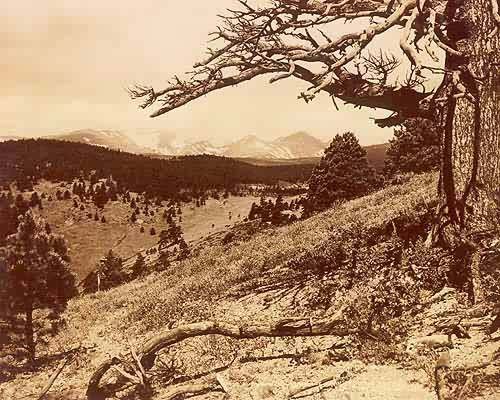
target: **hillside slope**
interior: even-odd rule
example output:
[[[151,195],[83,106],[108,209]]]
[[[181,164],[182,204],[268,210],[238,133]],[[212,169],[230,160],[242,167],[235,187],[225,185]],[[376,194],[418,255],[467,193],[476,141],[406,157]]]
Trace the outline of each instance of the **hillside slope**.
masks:
[[[48,222],[55,233],[63,235],[68,243],[72,260],[71,268],[80,280],[93,270],[101,258],[111,249],[117,255],[125,259],[133,256],[142,249],[147,249],[157,244],[161,230],[169,228],[163,215],[166,205],[151,207],[155,214],[146,216],[142,213],[137,221],[132,224],[130,217],[132,210],[129,204],[121,201],[110,201],[101,210],[90,201],[80,204],[85,210],[73,207],[73,198],[56,200],[56,190],[71,190],[71,184],[55,184],[43,180],[34,187],[36,191],[54,199],[52,202],[45,201],[43,210],[34,210]],[[241,221],[248,215],[252,202],[257,202],[259,198],[251,196],[229,196],[228,199],[217,200],[210,198],[203,207],[196,207],[194,202],[182,203],[182,222],[178,222],[188,243],[219,231],[223,231]],[[150,235],[151,227],[155,229],[156,235]],[[100,221],[102,215],[106,220],[105,224]],[[97,222],[93,217],[97,213],[98,217]],[[142,226],[144,232],[139,231]]]
[[[401,350],[407,335],[413,332],[421,334],[423,323],[412,324],[420,318],[415,316],[413,303],[438,291],[426,273],[433,258],[420,248],[421,238],[406,236],[404,227],[412,226],[418,236],[425,236],[427,218],[434,205],[435,175],[421,175],[400,186],[393,186],[360,199],[347,202],[309,219],[281,228],[265,230],[249,240],[205,248],[199,255],[173,265],[170,269],[105,292],[78,298],[71,302],[64,316],[67,326],[52,339],[43,351],[50,353],[82,346],[78,360],[63,371],[53,388],[54,398],[82,399],[89,378],[103,360],[128,351],[128,341],[137,346],[161,332],[190,322],[213,320],[244,325],[250,323],[270,323],[278,318],[294,316],[308,317],[310,321],[343,311],[345,323],[363,326],[366,316],[362,312],[371,295],[388,296],[387,311],[396,306],[411,312],[397,313],[390,320],[382,319],[374,340],[369,334],[341,339],[329,336],[309,338],[266,338],[237,342],[233,339],[211,336],[189,339],[161,354],[163,369],[154,369],[154,399],[160,398],[169,385],[216,372],[235,398],[260,400],[267,398],[286,399],[296,386],[317,382],[329,376],[340,378],[337,387],[326,387],[307,398],[314,400],[352,399],[429,400],[436,398],[432,392],[432,374],[427,373],[435,361],[436,351],[412,357]],[[20,397],[31,394],[43,386],[55,364],[53,360],[34,374],[25,375],[0,387],[6,395],[16,393]],[[471,324],[472,342],[458,341],[458,354],[479,354],[473,361],[496,354],[500,347],[499,341],[481,344],[482,334],[475,319]],[[497,386],[490,384],[499,373],[499,367],[483,372],[486,383],[476,386],[474,395],[493,400]],[[449,303],[441,303],[434,312],[427,306],[423,308],[433,314],[422,314],[422,320],[455,314],[460,308],[457,297]],[[401,267],[394,266],[394,249],[407,239],[415,242],[416,259],[404,250]],[[396,321],[398,339],[381,339],[395,328],[388,321]],[[405,361],[406,370],[394,366],[394,360]],[[410,270],[418,271],[422,278],[410,278]],[[355,260],[351,258],[354,249],[360,249]],[[110,376],[108,380],[116,383],[118,378]],[[204,399],[220,398],[209,394]]]

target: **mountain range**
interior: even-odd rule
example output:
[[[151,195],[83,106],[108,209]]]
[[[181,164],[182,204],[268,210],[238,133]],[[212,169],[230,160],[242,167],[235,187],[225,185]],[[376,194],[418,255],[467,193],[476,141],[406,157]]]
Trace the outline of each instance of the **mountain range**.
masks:
[[[43,136],[47,138],[89,144],[139,154],[152,154],[170,156],[195,155],[203,154],[223,156],[233,158],[280,159],[288,159],[320,157],[328,144],[304,132],[299,132],[270,141],[263,140],[255,135],[249,135],[225,145],[217,146],[206,140],[187,142],[179,142],[174,136],[157,134],[151,137],[149,142],[139,144],[126,134],[116,130],[104,130],[82,129],[67,133]],[[4,140],[15,140],[21,138],[15,137],[5,137]]]
[[[76,142],[105,147],[115,150],[125,151],[131,153],[139,154],[151,152],[151,149],[139,145],[123,132],[114,130],[105,130],[83,129],[61,134],[45,136],[49,139],[63,140],[72,142]]]
[[[182,143],[175,139],[175,135],[156,133],[150,136],[147,142],[143,141],[139,144],[126,134],[116,130],[105,130],[83,129],[61,134],[45,136],[46,138],[84,143],[137,154],[146,154],[160,156],[175,156],[208,154],[243,159],[268,160],[287,160],[316,158],[321,157],[328,144],[305,132],[299,132],[283,137],[268,141],[262,139],[255,135],[249,135],[228,144],[217,146],[207,140],[195,141]],[[14,137],[5,137],[0,140],[14,140],[20,138]],[[375,145],[384,147],[382,150],[377,148],[377,152],[384,151],[386,145]],[[367,151],[373,146],[368,146]]]

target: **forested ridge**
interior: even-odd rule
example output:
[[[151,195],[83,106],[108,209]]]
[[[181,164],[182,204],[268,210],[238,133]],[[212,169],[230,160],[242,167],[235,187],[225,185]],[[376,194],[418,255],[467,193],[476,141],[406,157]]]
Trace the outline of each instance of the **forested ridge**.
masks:
[[[17,141],[8,141],[0,144],[0,184],[5,185],[16,180],[21,187],[29,186],[31,182],[42,178],[55,181],[69,181],[94,171],[97,178],[103,178],[112,175],[114,179],[134,192],[146,192],[154,196],[176,197],[181,190],[188,190],[195,192],[213,188],[231,188],[238,184],[262,183],[271,185],[283,181],[295,182],[305,181],[309,178],[313,165],[305,164],[290,165],[258,166],[228,158],[209,155],[181,156],[168,159],[160,159],[118,151],[86,144],[44,139],[28,139]]]

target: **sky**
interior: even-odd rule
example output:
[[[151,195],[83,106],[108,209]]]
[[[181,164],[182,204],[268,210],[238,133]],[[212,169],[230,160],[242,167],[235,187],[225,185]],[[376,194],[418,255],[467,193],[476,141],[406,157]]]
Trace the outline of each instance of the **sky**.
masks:
[[[149,132],[163,132],[181,139],[194,140],[209,139],[216,143],[226,143],[252,133],[264,139],[272,139],[303,130],[326,141],[336,134],[348,130],[355,132],[363,145],[385,142],[392,136],[392,129],[379,129],[370,118],[389,115],[385,110],[355,109],[351,106],[341,106],[341,111],[336,111],[329,96],[323,94],[308,105],[296,97],[308,85],[298,80],[288,79],[269,86],[267,76],[238,86],[212,93],[168,114],[153,119],[148,117],[153,108],[142,110],[128,97],[125,88],[135,83],[144,83],[159,87],[174,75],[189,71],[195,62],[204,58],[209,33],[213,31],[218,21],[217,14],[223,13],[226,7],[234,7],[235,0],[185,0],[181,1],[167,0],[4,0],[0,17],[0,110],[0,135],[40,136],[87,128],[122,130],[138,141]]]

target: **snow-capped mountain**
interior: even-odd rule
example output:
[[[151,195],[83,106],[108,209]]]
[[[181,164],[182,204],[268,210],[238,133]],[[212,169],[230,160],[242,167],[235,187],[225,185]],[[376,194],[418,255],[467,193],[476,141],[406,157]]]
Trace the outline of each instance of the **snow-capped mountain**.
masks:
[[[273,159],[290,159],[320,157],[328,144],[304,132],[299,132],[270,141],[263,140],[256,135],[248,135],[231,143],[223,145],[214,145],[211,141],[205,140],[196,141],[191,139],[178,138],[173,132],[135,132],[133,140],[128,134],[115,130],[82,129],[62,134],[46,136],[46,138],[84,143],[139,154],[158,154],[172,156],[209,154],[234,158]]]
[[[219,147],[212,145],[209,141],[201,141],[188,144],[182,147],[180,151],[184,155],[210,154],[215,155],[223,155],[226,147]]]
[[[323,155],[324,150],[328,144],[304,132],[298,132],[291,135],[276,139],[274,143],[287,149],[294,158],[298,158],[319,157]]]
[[[84,129],[62,134],[47,136],[47,138],[59,140],[63,140],[83,143],[110,148],[111,149],[120,150],[133,153],[149,153],[154,151],[154,150],[139,145],[128,136],[120,131],[110,130],[104,130]]]
[[[23,137],[17,136],[0,136],[0,142],[3,142],[11,140],[19,140],[23,139]]]
[[[173,140],[168,142],[164,140],[161,146],[157,147],[158,152],[165,155],[183,155],[206,154],[217,155],[235,158],[279,159],[288,159],[318,157],[322,155],[323,151],[327,144],[322,142],[318,139],[306,133],[300,132],[288,136],[279,138],[273,141],[266,141],[254,135],[248,135],[232,143],[222,146],[216,146],[206,140],[197,142],[181,144],[177,143]]]
[[[286,149],[280,147],[271,142],[267,142],[254,135],[248,135],[227,146],[223,154],[228,157],[241,158],[289,158]]]

